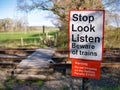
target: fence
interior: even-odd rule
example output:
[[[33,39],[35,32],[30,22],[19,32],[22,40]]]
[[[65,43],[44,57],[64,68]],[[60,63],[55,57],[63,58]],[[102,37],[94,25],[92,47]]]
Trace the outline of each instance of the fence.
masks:
[[[53,46],[56,45],[57,39],[57,34],[59,30],[58,28],[54,27],[47,27],[43,26],[41,27],[30,27],[28,28],[26,33],[25,33],[22,31],[16,32],[12,31],[8,32],[0,32],[0,47],[12,47],[10,48],[17,47],[35,47],[33,46],[38,47],[52,46],[51,45]]]
[[[57,40],[57,32],[53,32],[49,33],[48,32],[46,33],[42,33],[38,34],[40,33],[36,33],[30,34],[32,33],[28,34],[30,33],[26,34],[1,34],[0,37],[0,47],[10,47],[12,48],[17,47],[39,47],[52,46],[56,46]]]

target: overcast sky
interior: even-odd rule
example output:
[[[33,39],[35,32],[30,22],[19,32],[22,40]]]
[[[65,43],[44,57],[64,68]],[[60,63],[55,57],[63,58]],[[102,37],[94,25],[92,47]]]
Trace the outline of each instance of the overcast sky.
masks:
[[[18,0],[0,0],[0,19],[9,18],[16,19],[14,18],[18,19],[17,18],[19,19],[21,16],[21,18],[25,15],[21,12],[16,10],[16,1]],[[33,11],[29,13],[28,14],[28,20],[29,26],[40,26],[44,25],[49,26],[54,26],[52,23],[53,18],[50,18],[50,15],[53,15],[49,13],[51,12],[44,11],[40,11],[36,10],[34,11]]]

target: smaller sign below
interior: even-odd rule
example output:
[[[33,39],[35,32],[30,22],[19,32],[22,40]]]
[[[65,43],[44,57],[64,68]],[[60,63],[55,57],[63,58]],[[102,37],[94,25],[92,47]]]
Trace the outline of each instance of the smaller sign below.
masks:
[[[72,59],[72,76],[75,76],[87,78],[94,78],[99,79],[100,77],[100,63],[102,62],[96,61],[92,62],[94,61],[90,62],[92,61],[86,61],[82,60]]]

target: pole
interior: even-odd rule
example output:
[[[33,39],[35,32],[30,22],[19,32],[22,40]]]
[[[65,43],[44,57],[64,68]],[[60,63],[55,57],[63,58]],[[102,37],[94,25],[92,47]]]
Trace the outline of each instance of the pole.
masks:
[[[88,78],[83,78],[82,81],[82,90],[88,90]]]
[[[21,46],[25,45],[24,44],[23,38],[21,36]]]
[[[45,26],[43,24],[43,35],[45,32]]]

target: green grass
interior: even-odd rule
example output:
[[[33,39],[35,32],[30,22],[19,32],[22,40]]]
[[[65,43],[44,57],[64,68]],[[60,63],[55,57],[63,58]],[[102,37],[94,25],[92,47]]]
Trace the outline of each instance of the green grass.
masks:
[[[29,81],[31,80],[27,81],[32,85],[36,85],[39,86],[43,85],[43,81],[39,79],[35,79],[37,80],[33,80]]]
[[[39,38],[40,34],[38,33],[32,33],[34,34],[30,33],[25,34],[23,33],[12,33],[14,34],[10,33],[12,34],[7,33],[4,33],[0,34],[0,39],[1,41],[9,39],[15,39],[28,38]]]
[[[24,47],[35,46],[40,47],[44,47],[46,46],[41,44],[43,43],[40,43],[40,37],[45,38],[46,38],[46,34],[44,33],[45,34],[41,33],[33,32],[29,32],[25,34],[24,32],[11,32],[13,33],[9,32],[4,32],[6,33],[0,33],[0,47],[5,47],[3,48],[8,47],[13,47],[11,48],[16,47],[23,47],[23,45],[21,45],[22,40],[21,42],[22,39],[24,43],[23,42],[24,46]],[[51,35],[51,36],[55,35],[58,31],[51,31],[47,33],[49,34],[47,35]]]
[[[9,33],[7,32],[5,33],[0,33],[0,41],[6,40],[9,39],[15,39],[28,38],[39,38],[41,36],[45,36],[45,34],[39,33],[28,33],[26,34],[18,32],[13,33]],[[57,31],[53,31],[48,33],[50,35],[54,35],[58,32]]]
[[[12,82],[14,79],[11,77],[9,77],[4,81],[8,82]]]
[[[57,31],[52,31],[48,33],[50,35],[54,35],[59,32]]]
[[[4,47],[5,48],[9,47],[13,48],[14,46],[14,48],[19,47],[30,47],[32,46],[35,47],[33,46],[38,47],[46,47],[46,45],[40,42],[40,37],[42,37],[45,41],[46,35],[46,34],[43,34],[42,31],[41,29],[41,31],[37,32],[39,31],[34,31],[34,32],[32,31],[25,34],[24,32],[6,32],[0,33],[0,47]],[[118,30],[105,30],[104,37],[104,44],[105,48],[120,48],[120,29]],[[61,48],[66,48],[67,46],[68,41],[67,36],[66,34],[65,36],[65,32],[60,33],[62,32],[60,32],[58,35],[58,30],[52,30],[48,29],[50,30],[46,30],[47,34],[49,34],[49,35],[54,36],[56,34],[58,37],[58,46]],[[21,44],[21,38],[23,38],[24,46],[22,45]]]

